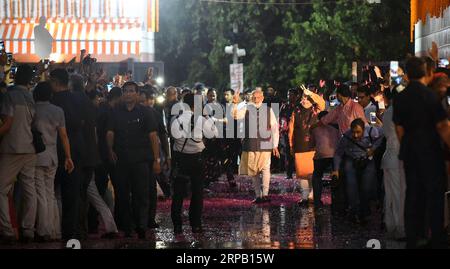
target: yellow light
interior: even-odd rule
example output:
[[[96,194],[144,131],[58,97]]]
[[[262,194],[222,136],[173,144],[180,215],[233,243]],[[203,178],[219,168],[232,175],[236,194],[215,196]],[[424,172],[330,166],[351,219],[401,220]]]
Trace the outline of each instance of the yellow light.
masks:
[[[162,104],[165,100],[164,96],[158,96],[156,99],[156,100],[158,104]]]
[[[51,53],[49,58],[50,62],[54,62],[59,63],[64,61],[64,55],[63,55],[59,53]]]

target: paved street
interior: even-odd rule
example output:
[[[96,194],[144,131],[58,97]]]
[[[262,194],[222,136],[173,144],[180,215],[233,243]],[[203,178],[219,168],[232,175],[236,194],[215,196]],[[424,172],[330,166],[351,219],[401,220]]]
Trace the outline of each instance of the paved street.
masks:
[[[88,240],[81,242],[82,248],[106,249],[170,249],[174,248],[193,249],[327,249],[360,249],[365,247],[369,239],[379,239],[383,248],[404,248],[404,243],[386,239],[381,229],[380,213],[374,214],[368,225],[363,227],[347,221],[344,217],[331,214],[330,205],[331,201],[330,188],[325,188],[323,199],[326,206],[317,211],[311,206],[307,207],[301,207],[296,203],[299,198],[298,191],[292,192],[296,186],[295,181],[284,179],[284,175],[274,175],[271,184],[271,203],[260,205],[252,204],[251,182],[249,178],[238,178],[239,191],[232,193],[228,193],[226,179],[222,178],[217,182],[213,183],[206,197],[204,205],[204,234],[197,236],[192,234],[188,222],[188,201],[185,202],[183,235],[175,237],[172,231],[172,225],[170,219],[170,200],[159,201],[157,220],[162,227],[147,233],[148,240],[129,239],[121,238],[113,240],[100,239],[98,235],[90,235]],[[66,243],[58,243],[0,246],[0,248],[64,248]]]

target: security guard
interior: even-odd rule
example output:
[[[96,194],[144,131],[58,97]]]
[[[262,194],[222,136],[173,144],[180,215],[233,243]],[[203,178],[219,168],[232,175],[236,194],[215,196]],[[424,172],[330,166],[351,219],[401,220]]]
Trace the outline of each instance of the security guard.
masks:
[[[107,142],[111,161],[117,164],[117,185],[118,189],[117,194],[118,211],[119,219],[125,232],[126,237],[131,237],[132,227],[132,214],[136,231],[140,239],[145,239],[145,234],[147,227],[149,215],[149,176],[151,172],[157,174],[161,171],[160,163],[159,142],[157,132],[157,124],[151,111],[138,104],[138,85],[134,82],[126,82],[123,86],[123,104],[115,108],[108,122]],[[149,163],[153,163],[153,171],[149,171],[150,169]],[[130,206],[130,192],[132,196],[132,203]]]

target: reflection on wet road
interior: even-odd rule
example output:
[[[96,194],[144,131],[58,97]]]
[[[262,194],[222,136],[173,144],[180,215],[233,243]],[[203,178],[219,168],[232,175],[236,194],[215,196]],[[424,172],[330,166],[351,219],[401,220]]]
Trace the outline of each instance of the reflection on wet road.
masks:
[[[283,175],[273,177],[271,184],[271,203],[260,205],[252,204],[252,193],[251,180],[247,178],[238,178],[238,184],[239,188],[237,192],[228,192],[225,179],[215,182],[205,194],[203,217],[203,224],[204,232],[200,235],[193,235],[188,224],[188,201],[185,201],[183,213],[183,235],[174,237],[170,216],[170,200],[158,202],[157,220],[160,224],[160,228],[147,233],[148,240],[128,239],[103,240],[97,235],[90,236],[88,240],[82,242],[82,248],[123,248],[166,249],[180,248],[187,249],[331,249],[353,248],[360,249],[365,248],[367,241],[371,239],[377,239],[381,241],[382,248],[404,248],[404,243],[386,239],[381,228],[381,213],[374,213],[368,225],[362,226],[349,222],[345,217],[332,214],[330,206],[331,201],[329,188],[325,188],[323,197],[324,207],[315,211],[312,205],[304,207],[298,205],[299,196],[298,191],[294,191],[296,184],[294,180],[286,180]],[[63,243],[50,243],[15,246],[13,247],[42,248],[61,248]]]

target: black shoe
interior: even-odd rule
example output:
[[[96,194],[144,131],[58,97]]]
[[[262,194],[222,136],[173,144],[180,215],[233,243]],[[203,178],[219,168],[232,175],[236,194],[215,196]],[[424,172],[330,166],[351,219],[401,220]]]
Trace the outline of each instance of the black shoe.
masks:
[[[52,241],[50,236],[48,235],[43,236],[39,235],[35,235],[34,241],[38,243],[45,243],[50,242]]]
[[[154,222],[153,222],[149,224],[148,223],[148,228],[151,229],[155,229],[160,228],[160,225],[158,223]]]
[[[18,242],[17,241],[17,240],[15,236],[12,236],[0,235],[0,244],[8,245],[12,245]]]
[[[407,240],[407,238],[402,236],[403,237],[398,237],[394,238],[395,241],[402,242],[406,242]]]
[[[271,202],[271,198],[270,200],[269,196],[264,196],[263,198],[262,196],[262,201],[265,203],[270,203]]]
[[[257,198],[256,199],[251,202],[255,204],[260,204],[264,202],[262,198],[259,197]]]
[[[174,234],[177,235],[182,234],[182,226],[180,225],[175,225],[174,228]]]
[[[237,191],[237,183],[233,180],[231,181],[229,181],[229,185],[230,191]]]
[[[119,236],[119,234],[115,232],[108,232],[110,233],[106,233],[101,236],[101,239],[117,239]]]
[[[88,231],[88,234],[93,235],[94,234],[98,234],[98,232],[99,232],[97,228],[93,229],[89,229]]]
[[[132,232],[128,231],[127,230],[124,234],[124,237],[127,238],[133,238]]]
[[[146,231],[144,230],[138,230],[137,232],[138,236],[138,240],[139,239],[143,240],[146,239]]]
[[[316,208],[320,208],[324,207],[323,201],[322,203],[321,201],[317,203],[315,201],[314,206]]]
[[[356,224],[360,224],[360,220],[357,216],[352,214],[352,216],[351,214],[348,218],[351,223]]]
[[[24,237],[20,237],[19,242],[23,244],[28,244],[33,242],[34,241],[34,237],[28,237],[22,236]]]
[[[367,218],[365,217],[361,217],[357,218],[359,219],[359,225],[364,226],[368,225],[369,222]]]
[[[293,179],[292,175],[288,176],[285,177],[286,180],[290,180]]]
[[[197,234],[203,233],[203,230],[201,226],[192,226],[192,233]]]
[[[298,205],[303,207],[307,207],[309,203],[308,200],[309,199],[303,199],[299,201],[298,204]]]

